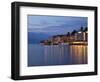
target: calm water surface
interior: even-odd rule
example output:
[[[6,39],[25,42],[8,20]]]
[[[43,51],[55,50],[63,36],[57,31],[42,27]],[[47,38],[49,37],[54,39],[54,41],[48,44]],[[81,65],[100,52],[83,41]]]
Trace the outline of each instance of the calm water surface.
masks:
[[[85,45],[50,45],[34,44],[29,44],[28,49],[28,66],[41,66],[56,65],[66,65],[81,64],[87,64],[87,46]]]

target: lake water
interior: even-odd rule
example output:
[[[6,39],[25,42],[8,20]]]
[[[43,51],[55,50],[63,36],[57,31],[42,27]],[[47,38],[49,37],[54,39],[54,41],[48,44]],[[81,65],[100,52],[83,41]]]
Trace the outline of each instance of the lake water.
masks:
[[[66,65],[81,64],[85,64],[89,63],[86,61],[88,61],[87,50],[87,46],[85,45],[50,45],[34,44],[29,44],[28,47],[28,66],[41,66],[56,65]]]

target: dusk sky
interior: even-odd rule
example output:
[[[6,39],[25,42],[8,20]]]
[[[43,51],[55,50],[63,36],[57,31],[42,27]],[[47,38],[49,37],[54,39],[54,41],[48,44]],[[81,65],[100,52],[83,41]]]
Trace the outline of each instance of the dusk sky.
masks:
[[[43,15],[45,16],[39,15],[29,15],[28,18],[28,32],[43,33],[47,33],[56,35],[54,34],[65,34],[65,33],[73,31],[73,29],[78,30],[79,30],[81,26],[86,27],[88,23],[88,18],[86,17],[78,17],[64,16],[47,16]]]
[[[28,42],[31,43],[40,43],[40,41],[45,40],[53,36],[53,35],[66,34],[68,33],[66,32],[73,32],[71,31],[75,30],[79,31],[81,26],[85,27],[83,28],[87,27],[88,22],[88,18],[86,17],[79,17],[63,16],[49,16],[33,15],[28,15]]]

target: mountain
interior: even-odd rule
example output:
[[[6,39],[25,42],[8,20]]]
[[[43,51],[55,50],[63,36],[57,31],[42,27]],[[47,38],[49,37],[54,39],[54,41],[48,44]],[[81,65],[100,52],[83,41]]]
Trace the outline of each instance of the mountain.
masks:
[[[28,32],[28,43],[31,44],[37,44],[41,42],[39,41],[45,40],[51,37],[51,35],[44,33],[40,33]]]

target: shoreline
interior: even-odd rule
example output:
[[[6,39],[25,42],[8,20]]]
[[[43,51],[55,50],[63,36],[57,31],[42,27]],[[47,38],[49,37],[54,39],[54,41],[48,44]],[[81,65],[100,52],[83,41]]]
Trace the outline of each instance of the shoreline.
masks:
[[[88,42],[69,42],[65,43],[58,43],[54,44],[56,43],[52,44],[47,44],[49,43],[46,44],[42,43],[45,45],[88,45]]]

